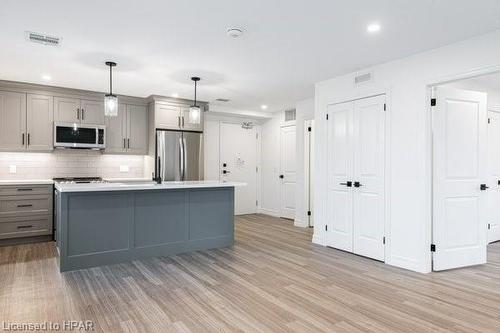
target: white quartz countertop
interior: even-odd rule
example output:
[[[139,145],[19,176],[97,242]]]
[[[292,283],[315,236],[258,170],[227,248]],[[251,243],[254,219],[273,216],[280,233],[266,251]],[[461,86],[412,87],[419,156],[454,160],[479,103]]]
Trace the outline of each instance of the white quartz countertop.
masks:
[[[72,184],[55,184],[55,188],[60,192],[86,192],[109,191],[159,190],[178,189],[201,188],[233,187],[246,186],[246,183],[232,182],[210,181],[205,181],[163,182],[161,185],[151,181],[146,182],[102,183]]]
[[[43,179],[33,180],[29,179],[23,180],[25,179],[21,180],[0,180],[0,185],[49,185],[55,183],[51,180],[47,179]]]

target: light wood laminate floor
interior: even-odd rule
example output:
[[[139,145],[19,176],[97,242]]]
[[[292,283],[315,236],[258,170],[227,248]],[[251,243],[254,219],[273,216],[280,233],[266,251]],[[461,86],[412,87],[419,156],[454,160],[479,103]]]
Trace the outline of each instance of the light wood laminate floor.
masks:
[[[65,320],[94,320],[97,332],[221,332],[465,332],[500,332],[500,244],[489,245],[489,264],[475,267],[425,275],[405,271],[374,261],[311,243],[312,230],[293,227],[292,222],[261,215],[251,215],[236,218],[236,244],[232,248],[204,251],[172,257],[163,257],[60,274],[56,262],[56,251],[52,242],[0,248],[0,322],[61,322]]]

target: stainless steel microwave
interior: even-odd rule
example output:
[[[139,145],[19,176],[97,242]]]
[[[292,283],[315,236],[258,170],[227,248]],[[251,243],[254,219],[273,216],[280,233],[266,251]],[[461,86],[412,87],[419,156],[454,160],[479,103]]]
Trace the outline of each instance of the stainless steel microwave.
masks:
[[[57,148],[91,149],[105,149],[106,135],[106,127],[101,125],[80,124],[72,123],[58,123],[57,121],[54,125],[54,147]]]

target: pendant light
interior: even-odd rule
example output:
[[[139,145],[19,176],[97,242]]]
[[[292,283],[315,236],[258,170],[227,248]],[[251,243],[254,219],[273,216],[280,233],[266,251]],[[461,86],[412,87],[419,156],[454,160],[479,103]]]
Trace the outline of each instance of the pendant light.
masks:
[[[106,94],[104,99],[104,103],[105,109],[104,107],[105,116],[111,117],[115,117],[118,116],[118,97],[112,93],[112,68],[118,65],[114,62],[109,61],[105,63],[109,67],[110,73],[110,87],[109,94]]]
[[[189,114],[188,119],[189,123],[194,124],[200,124],[201,116],[201,110],[199,106],[197,106],[197,82],[201,80],[199,77],[191,77],[191,80],[194,81],[195,86],[194,93],[194,105],[191,106],[189,110]]]

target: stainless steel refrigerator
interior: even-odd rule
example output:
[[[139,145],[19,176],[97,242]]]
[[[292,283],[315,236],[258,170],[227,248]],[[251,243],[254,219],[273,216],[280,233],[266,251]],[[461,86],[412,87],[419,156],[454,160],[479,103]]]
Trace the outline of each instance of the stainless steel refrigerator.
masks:
[[[155,176],[160,175],[163,181],[182,181],[203,180],[203,132],[194,132],[167,130],[156,130],[156,151]]]

